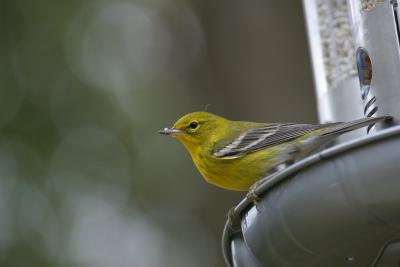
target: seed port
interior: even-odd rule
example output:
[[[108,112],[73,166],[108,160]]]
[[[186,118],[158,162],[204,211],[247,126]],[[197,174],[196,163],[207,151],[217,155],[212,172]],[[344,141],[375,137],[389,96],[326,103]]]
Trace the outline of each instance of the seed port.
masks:
[[[364,107],[364,115],[367,117],[373,117],[378,110],[377,101],[376,97],[372,95],[370,91],[371,87],[373,73],[372,68],[372,63],[368,53],[365,48],[359,47],[356,53],[356,59],[359,81],[360,83],[361,97]],[[373,125],[368,126],[367,130],[368,134],[374,126]]]

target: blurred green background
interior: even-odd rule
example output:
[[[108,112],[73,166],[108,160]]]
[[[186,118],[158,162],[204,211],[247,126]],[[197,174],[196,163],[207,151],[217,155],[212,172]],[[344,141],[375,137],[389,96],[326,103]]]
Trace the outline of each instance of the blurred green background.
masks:
[[[301,1],[238,1],[172,0],[80,1],[76,0],[42,1],[1,0],[0,8],[0,266],[30,266],[151,267],[224,266],[220,246],[220,239],[227,210],[243,198],[243,193],[225,191],[207,184],[198,173],[185,150],[177,141],[157,134],[158,129],[168,126],[185,113],[204,109],[208,103],[210,111],[233,119],[260,121],[317,122],[306,36]]]

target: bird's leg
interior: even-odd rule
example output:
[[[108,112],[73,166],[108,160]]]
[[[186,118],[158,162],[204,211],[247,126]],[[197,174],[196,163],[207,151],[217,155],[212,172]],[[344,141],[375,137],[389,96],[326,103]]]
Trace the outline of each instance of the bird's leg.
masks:
[[[248,192],[246,195],[246,199],[247,199],[254,204],[254,205],[259,211],[258,206],[260,199],[256,192],[257,188],[266,181],[270,179],[274,175],[278,172],[284,169],[294,162],[286,162],[281,164],[280,164],[266,173],[266,175],[261,179],[257,181],[250,187]]]
[[[257,207],[258,203],[260,199],[258,195],[255,192],[258,187],[262,184],[264,180],[270,176],[263,178],[255,182],[249,189],[248,193],[246,195],[246,199],[247,199],[251,202]]]
[[[228,211],[226,215],[227,219],[227,224],[231,230],[236,230],[233,228],[233,224],[236,216],[237,215],[235,211],[235,207],[231,207]]]
[[[246,195],[246,199],[247,199],[254,204],[254,205],[258,210],[258,204],[260,200],[259,196],[256,193],[257,188],[267,180],[268,180],[278,171],[277,168],[274,168],[268,172],[263,178],[257,181],[250,187],[248,192]]]
[[[253,203],[257,210],[258,210],[258,205],[260,200],[259,196],[255,192],[258,187],[266,180],[270,178],[271,175],[269,175],[257,181],[250,187],[248,192],[246,195],[246,199]]]

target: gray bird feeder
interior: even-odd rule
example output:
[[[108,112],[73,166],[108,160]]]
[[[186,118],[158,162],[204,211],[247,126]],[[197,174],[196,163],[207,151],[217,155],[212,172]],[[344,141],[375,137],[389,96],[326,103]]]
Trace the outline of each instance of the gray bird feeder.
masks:
[[[391,267],[400,266],[400,128],[399,124],[400,112],[400,90],[399,9],[397,1],[381,0],[303,0],[309,35],[320,121],[324,122],[353,120],[365,116],[393,115],[392,125],[380,124],[343,136],[335,146],[313,155],[280,172],[262,184],[255,192],[261,197],[257,206],[247,199],[242,200],[235,208],[234,217],[224,228],[222,244],[224,256],[228,266],[236,267],[283,266],[332,267],[343,266],[366,267]]]

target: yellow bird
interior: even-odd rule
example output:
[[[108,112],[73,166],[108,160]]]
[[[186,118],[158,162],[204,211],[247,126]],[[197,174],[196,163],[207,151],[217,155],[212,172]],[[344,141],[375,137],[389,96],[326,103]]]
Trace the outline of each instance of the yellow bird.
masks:
[[[307,156],[321,148],[340,134],[392,118],[388,116],[365,118],[349,122],[343,122],[324,124],[268,123],[261,123],[238,121],[232,121],[208,112],[193,112],[184,116],[177,121],[172,128],[163,128],[159,133],[174,137],[180,141],[188,151],[199,171],[206,181],[219,187],[231,190],[242,191],[248,190],[256,181],[269,176],[284,167]]]

